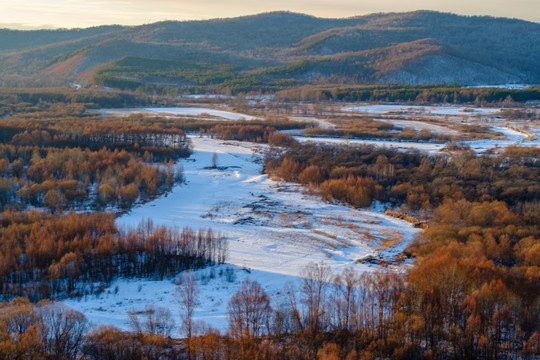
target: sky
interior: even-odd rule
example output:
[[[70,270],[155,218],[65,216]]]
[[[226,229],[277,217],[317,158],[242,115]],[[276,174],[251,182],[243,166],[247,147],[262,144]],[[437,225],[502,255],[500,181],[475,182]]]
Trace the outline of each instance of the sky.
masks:
[[[540,0],[410,0],[406,1],[400,0],[273,0],[269,1],[249,0],[0,0],[0,27],[20,28],[85,27],[108,24],[136,25],[165,20],[191,20],[232,17],[281,10],[304,13],[320,17],[330,17],[341,18],[383,12],[399,12],[426,9],[466,15],[483,15],[511,17],[540,22]]]

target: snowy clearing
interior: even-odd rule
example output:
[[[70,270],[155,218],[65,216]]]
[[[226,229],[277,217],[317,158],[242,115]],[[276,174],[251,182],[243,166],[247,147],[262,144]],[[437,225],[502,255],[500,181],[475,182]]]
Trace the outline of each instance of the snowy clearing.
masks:
[[[521,90],[526,89],[532,87],[538,86],[538,84],[504,84],[502,85],[482,85],[468,86],[468,88],[490,88],[509,89]]]
[[[176,329],[174,335],[178,335],[180,328],[180,313],[179,302],[176,290],[175,279],[159,280],[118,279],[100,295],[67,300],[63,302],[68,306],[84,313],[93,325],[113,325],[126,330],[130,329],[128,312],[133,310],[137,311],[144,310],[145,306],[152,305],[168,308],[171,312],[176,323]],[[228,327],[227,310],[228,299],[233,295],[246,277],[257,280],[265,290],[273,295],[274,301],[279,299],[275,296],[282,288],[285,283],[298,281],[297,277],[241,268],[228,265],[221,265],[215,267],[193,271],[200,290],[199,303],[195,311],[195,321],[201,321],[217,329],[226,331]]]
[[[379,146],[397,149],[401,151],[416,150],[423,152],[435,153],[444,149],[447,144],[438,144],[426,142],[403,142],[387,140],[370,140],[321,137],[316,137],[294,136],[295,139],[301,143],[311,142],[330,145],[334,144],[358,146],[367,145]],[[491,129],[500,133],[506,138],[502,139],[491,139],[467,141],[463,143],[471,147],[471,149],[480,154],[490,149],[497,148],[502,148],[513,145],[540,147],[540,140],[537,138],[533,140],[527,140],[528,135],[520,131],[504,126],[499,126],[495,127],[491,127]]]
[[[276,182],[261,174],[262,164],[259,146],[250,143],[228,142],[207,138],[192,137],[194,154],[184,164],[184,173],[188,183],[174,188],[171,194],[135,209],[130,214],[119,219],[117,223],[135,226],[143,219],[151,217],[155,223],[178,227],[189,226],[196,229],[211,226],[214,231],[223,232],[229,240],[230,256],[228,263],[242,267],[296,276],[300,269],[312,261],[332,261],[334,269],[340,270],[352,264],[355,259],[375,253],[373,245],[379,246],[379,242],[398,231],[403,232],[403,241],[385,252],[399,253],[417,230],[405,222],[374,211],[358,210],[342,205],[322,202],[319,197],[302,194],[300,185]],[[213,153],[217,154],[217,169],[211,168]]]
[[[385,114],[400,113],[404,112],[416,114],[442,115],[465,116],[492,115],[504,111],[504,109],[498,108],[485,108],[456,106],[422,106],[400,105],[366,105],[364,106],[354,106],[345,108],[346,111],[374,114]]]
[[[527,139],[528,135],[522,132],[507,127],[501,126],[496,127],[491,127],[491,130],[497,131],[506,137],[503,139],[491,139],[470,141],[464,142],[469,146],[478,153],[482,153],[487,150],[494,148],[503,148],[509,146],[515,145],[530,146],[539,146],[540,144],[535,142],[531,142],[530,144],[524,143],[524,140]]]
[[[180,228],[188,226],[195,230],[209,228],[225,236],[229,247],[227,264],[194,271],[201,290],[200,302],[194,318],[222,330],[227,330],[227,302],[247,276],[259,282],[277,303],[285,282],[301,282],[300,272],[308,263],[324,261],[337,273],[350,266],[359,272],[373,271],[381,266],[369,264],[381,260],[397,271],[403,271],[408,265],[395,260],[420,230],[405,221],[384,215],[384,205],[374,210],[358,210],[342,205],[322,202],[319,197],[303,194],[299,185],[276,181],[261,173],[265,146],[246,142],[223,141],[192,135],[193,155],[182,162],[186,183],[175,186],[172,193],[139,207],[117,220],[119,226],[135,226],[143,219],[151,218],[155,223]],[[175,288],[175,279],[153,280],[121,279],[114,282],[100,295],[67,300],[66,304],[85,313],[93,324],[112,324],[124,329],[129,329],[128,312],[132,310],[143,310],[149,304],[170,308],[179,326],[179,308]],[[539,131],[537,124],[517,122],[513,124],[498,118],[499,109],[441,106],[375,105],[347,108],[348,112],[355,111],[384,115],[407,115],[457,116],[459,123],[469,120],[501,133],[501,139],[476,140],[464,143],[479,153],[493,148],[511,145],[540,146]],[[201,107],[197,108],[155,108],[120,110],[100,110],[99,114],[124,116],[134,113],[193,116],[206,115],[216,121],[226,120],[255,119],[247,115]],[[406,142],[294,136],[298,141],[329,144],[385,146],[405,151],[414,150],[435,153],[444,149],[447,145],[424,142]],[[384,118],[398,126],[429,130],[435,133],[456,134],[450,127],[405,118],[401,119]],[[334,124],[317,118],[307,116],[291,118],[298,121],[315,122],[322,128],[331,129]],[[213,168],[214,153],[217,157],[217,166]]]
[[[342,145],[350,145],[354,146],[369,145],[392,148],[405,151],[408,150],[418,150],[424,152],[428,152],[435,153],[445,148],[446,144],[437,144],[425,142],[402,142],[387,140],[373,140],[351,139],[340,138],[322,137],[316,137],[294,136],[295,139],[301,143],[310,142],[331,145],[337,144]]]
[[[132,114],[136,114],[151,115],[155,116],[165,114],[163,115],[176,116],[203,116],[205,115],[221,119],[230,120],[255,120],[256,117],[244,114],[201,107],[172,107],[168,108],[145,108],[123,109],[111,109],[89,110],[89,112],[99,114],[105,116],[128,116]]]
[[[310,123],[316,123],[319,128],[324,129],[334,129],[336,126],[332,123],[328,121],[313,117],[301,117],[295,116],[293,117],[289,117],[290,120],[301,122]]]
[[[325,261],[336,273],[352,265],[358,272],[371,271],[379,266],[360,263],[361,259],[373,258],[394,261],[419,230],[407,222],[370,210],[358,210],[342,205],[322,202],[319,197],[302,194],[298,185],[277,182],[261,174],[262,166],[260,148],[251,143],[228,142],[207,138],[192,137],[194,152],[190,159],[182,161],[187,184],[177,185],[170,194],[135,209],[129,214],[118,219],[119,226],[127,225],[136,226],[141,219],[152,218],[155,223],[181,228],[187,225],[194,229],[211,227],[213,231],[223,233],[228,241],[230,253],[228,261],[237,279],[231,283],[219,276],[201,287],[203,299],[195,318],[207,321],[214,327],[226,329],[226,303],[248,272],[251,278],[260,282],[271,295],[277,294],[288,280],[297,280],[302,268],[311,262]],[[140,310],[147,304],[169,307],[173,312],[177,309],[173,280],[159,281],[117,280],[100,296],[66,301],[68,305],[82,311],[96,324],[111,324],[127,328],[127,310]],[[210,269],[202,269],[195,275],[200,278],[209,278]],[[217,168],[211,168],[213,153],[217,154]],[[213,271],[218,273],[225,265]]]
[[[409,128],[413,129],[417,131],[427,130],[435,134],[452,135],[456,135],[459,133],[452,129],[439,125],[427,122],[407,120],[382,119],[381,119],[376,119],[377,121],[381,121],[391,123],[395,126],[401,128]]]

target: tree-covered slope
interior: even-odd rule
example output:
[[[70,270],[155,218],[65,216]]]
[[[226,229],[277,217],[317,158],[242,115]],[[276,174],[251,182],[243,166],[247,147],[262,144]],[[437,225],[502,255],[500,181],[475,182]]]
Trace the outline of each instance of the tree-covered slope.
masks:
[[[0,80],[3,86],[38,85],[57,85],[63,82],[78,82],[84,85],[97,84],[115,87],[125,81],[145,86],[199,87],[220,91],[228,88],[239,91],[280,89],[301,84],[358,84],[383,82],[420,83],[460,83],[466,85],[540,82],[540,24],[514,19],[486,17],[471,17],[428,11],[406,13],[377,14],[345,19],[325,19],[299,14],[279,12],[234,18],[199,21],[170,21],[131,27],[106,26],[87,29],[28,31],[0,30]],[[122,62],[139,58],[137,67],[122,66]]]

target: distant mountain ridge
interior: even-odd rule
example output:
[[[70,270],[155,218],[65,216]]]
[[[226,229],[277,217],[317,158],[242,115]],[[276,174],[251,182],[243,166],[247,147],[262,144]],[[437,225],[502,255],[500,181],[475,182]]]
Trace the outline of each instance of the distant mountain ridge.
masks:
[[[74,82],[86,85],[94,84],[131,89],[158,87],[246,91],[260,89],[275,89],[304,84],[360,84],[384,82],[397,82],[413,84],[432,83],[459,83],[465,85],[517,83],[540,83],[540,24],[514,19],[457,15],[430,11],[417,11],[406,13],[375,14],[345,19],[327,19],[286,12],[276,12],[235,18],[200,21],[168,21],[132,27],[104,26],[85,29],[24,31],[0,30],[0,81],[3,86],[51,86]]]

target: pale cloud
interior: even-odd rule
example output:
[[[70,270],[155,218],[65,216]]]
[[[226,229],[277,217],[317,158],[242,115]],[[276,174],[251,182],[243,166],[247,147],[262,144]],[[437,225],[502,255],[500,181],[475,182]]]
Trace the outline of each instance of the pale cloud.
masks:
[[[451,2],[444,0],[411,0],[407,1],[391,0],[292,0],[257,1],[239,0],[224,1],[220,0],[110,0],[106,1],[100,0],[24,0],[0,0],[0,23],[17,23],[33,26],[44,24],[53,24],[60,27],[84,27],[103,24],[123,24],[130,25],[148,23],[163,20],[178,20],[219,18],[253,14],[270,11],[283,10],[305,13],[321,17],[348,17],[377,12],[396,12],[426,9],[469,15],[485,15],[515,17],[540,22],[540,2],[536,0],[515,0],[511,2],[504,0],[455,0]]]

